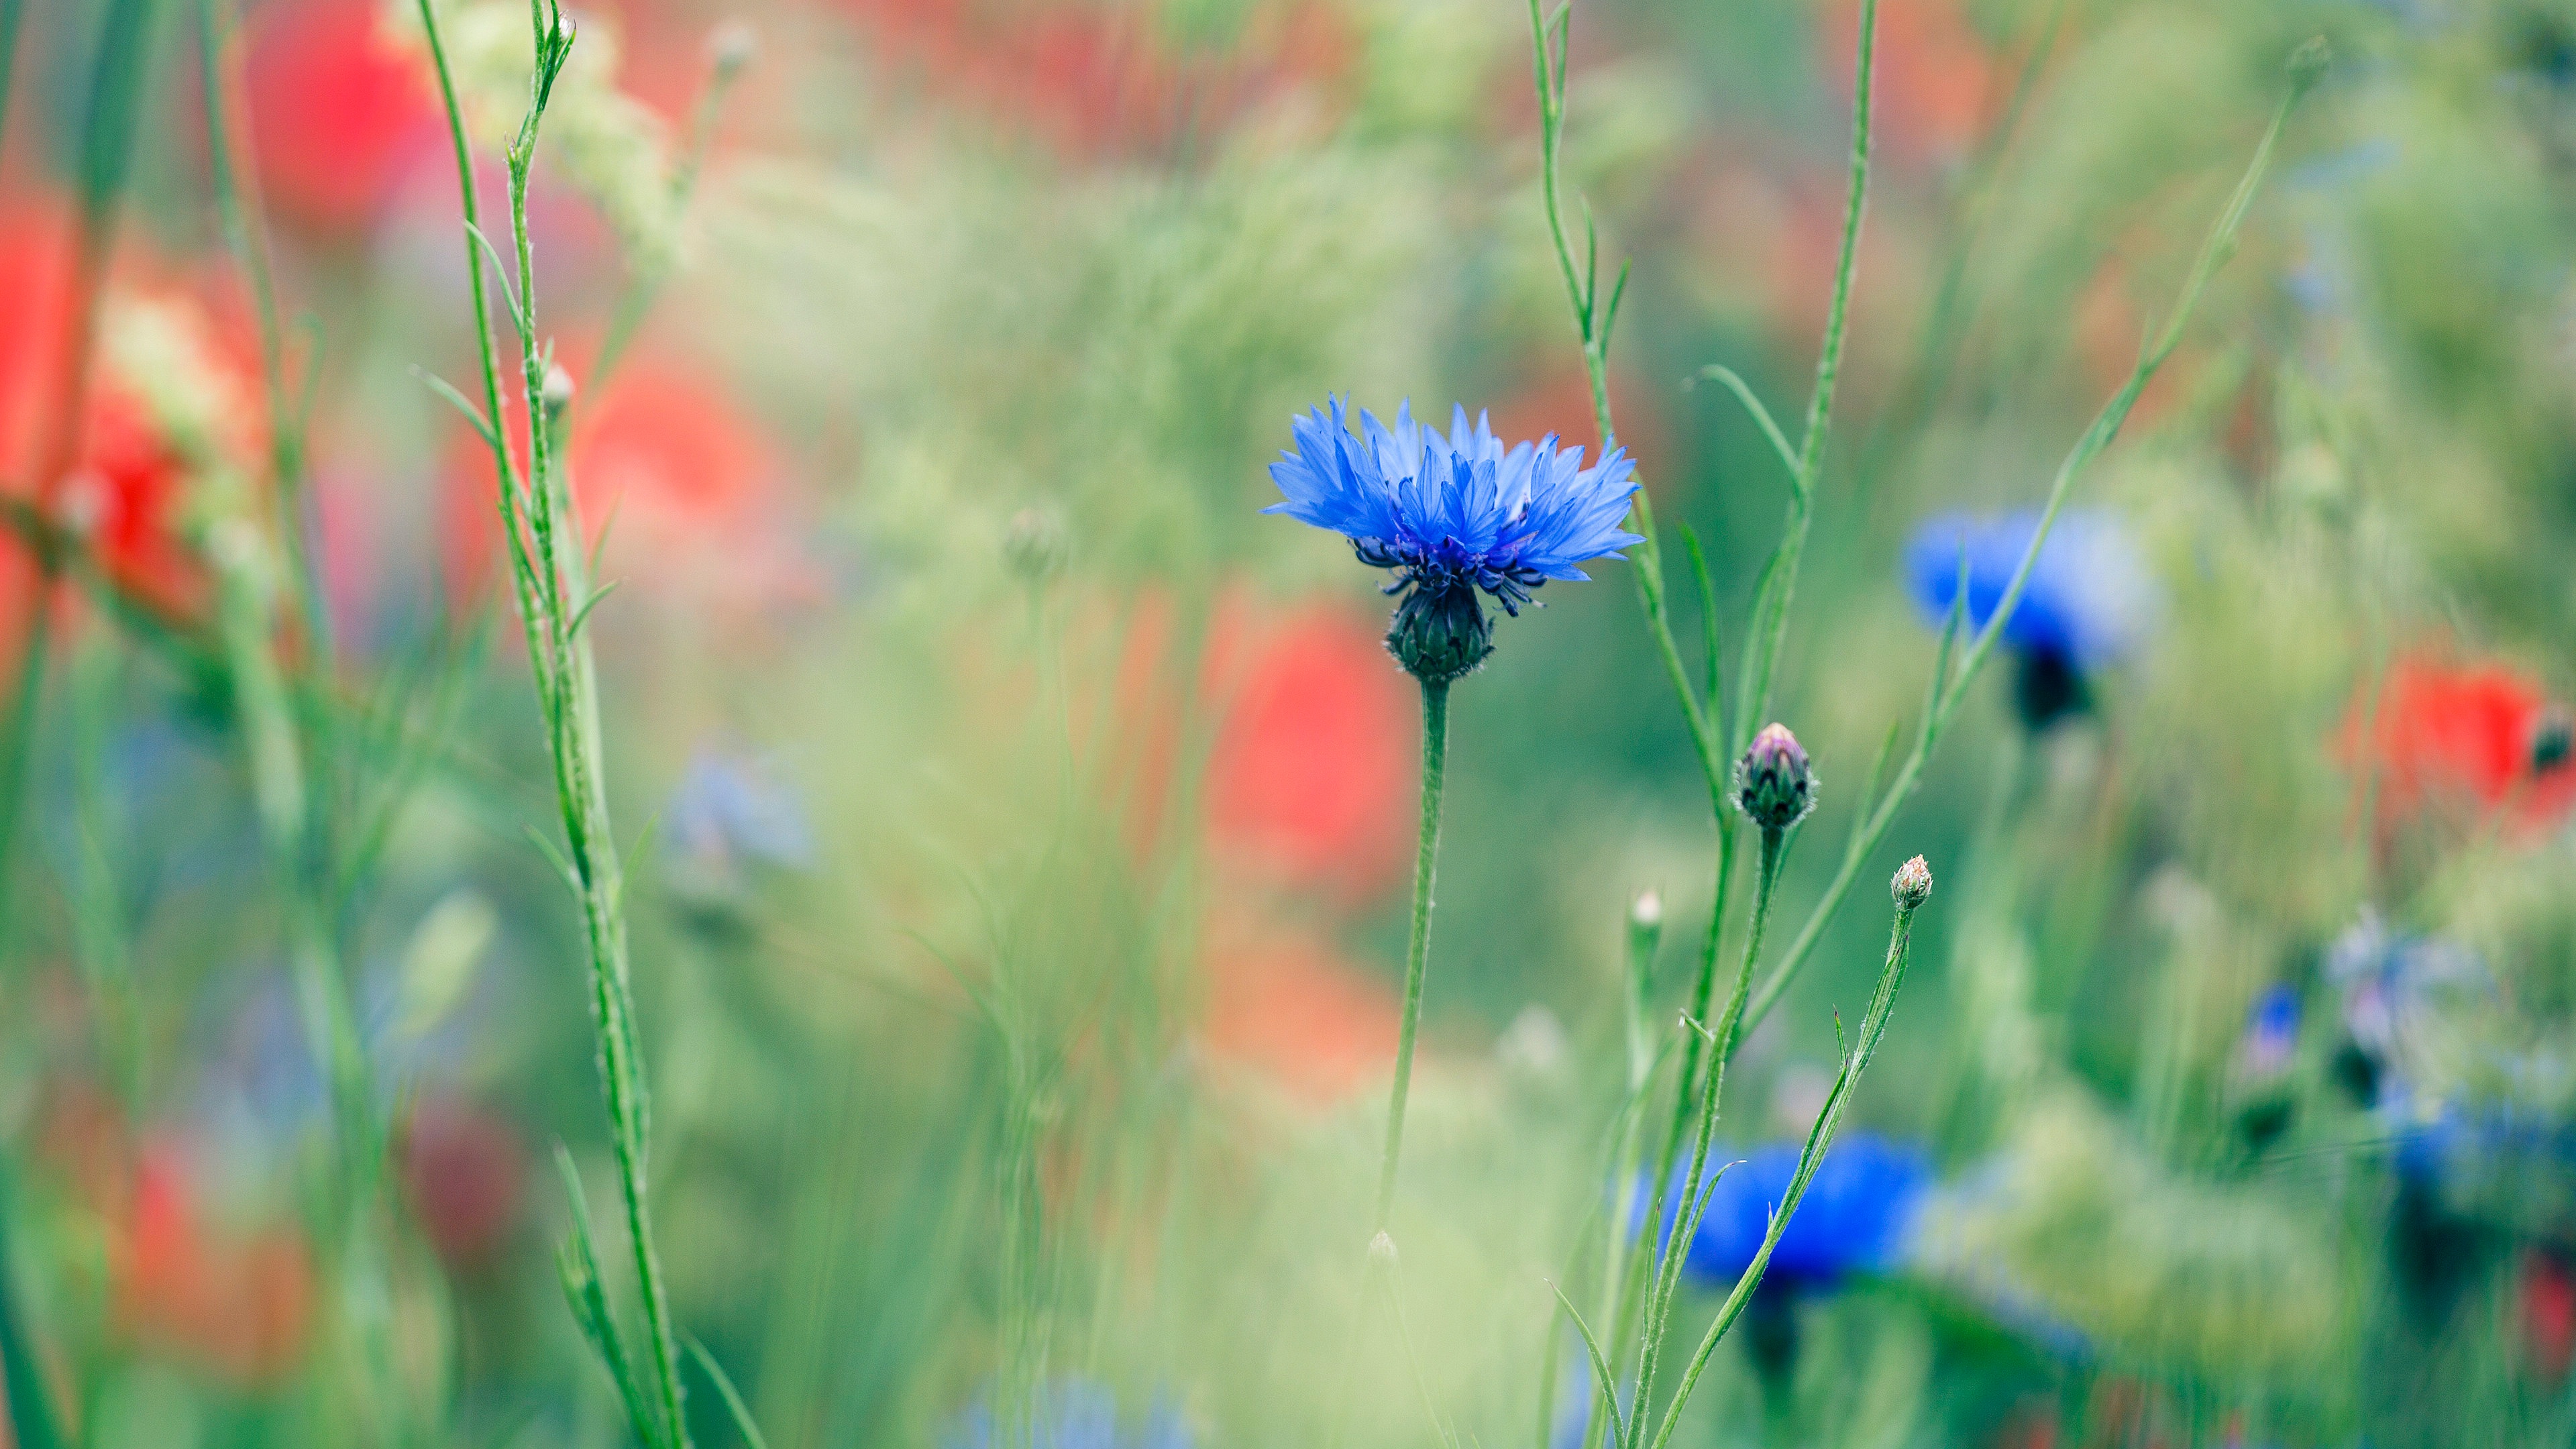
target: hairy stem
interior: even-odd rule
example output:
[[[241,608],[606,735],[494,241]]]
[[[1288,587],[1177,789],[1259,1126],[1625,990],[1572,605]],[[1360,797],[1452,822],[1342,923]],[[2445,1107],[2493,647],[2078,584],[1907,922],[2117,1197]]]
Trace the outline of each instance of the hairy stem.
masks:
[[[1387,1230],[1393,1204],[1426,969],[1447,745],[1448,683],[1422,683],[1424,720],[1419,834],[1399,1041],[1372,1226],[1373,1235]]]
[[[2056,470],[2037,526],[2009,584],[1954,671],[1936,674],[1913,748],[1880,798],[1864,805],[1864,824],[1855,834],[1829,886],[1779,962],[1763,982],[1748,1011],[1747,1027],[1759,1024],[1794,979],[1853,884],[1864,861],[1884,837],[1901,805],[1910,797],[1955,710],[2001,638],[2025,592],[2033,569],[2074,482],[2112,442],[2141,393],[2173,352],[2209,281],[2233,250],[2244,219],[2287,120],[2307,87],[2296,79],[2276,109],[2234,191],[2212,225],[2168,319],[2120,389],[2105,404]]]

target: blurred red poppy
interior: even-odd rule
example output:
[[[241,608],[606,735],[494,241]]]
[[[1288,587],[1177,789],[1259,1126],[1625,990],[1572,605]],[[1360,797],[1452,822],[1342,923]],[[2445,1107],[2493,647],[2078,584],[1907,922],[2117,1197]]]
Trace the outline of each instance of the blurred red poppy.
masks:
[[[606,561],[610,575],[753,603],[820,595],[821,579],[793,548],[776,457],[754,423],[736,408],[720,381],[677,364],[638,358],[597,398],[576,401],[568,467],[588,543],[595,547],[607,530]],[[442,554],[452,598],[473,599],[495,585],[502,537],[489,446],[460,423],[451,435],[441,507]],[[513,407],[507,417],[516,457],[526,459],[524,407]]]
[[[1327,86],[1345,71],[1356,48],[1345,21],[1329,6],[1309,2],[1262,10],[1246,20],[1242,35],[1228,53],[1186,54],[1148,25],[1112,7],[1075,3],[985,13],[961,0],[845,0],[848,9],[893,62],[918,71],[954,103],[1025,129],[1070,155],[1116,155],[1164,148],[1186,134],[1220,134],[1256,108],[1293,89]]]
[[[1220,921],[1210,927],[1210,994],[1205,1025],[1205,1042],[1218,1060],[1250,1069],[1278,1084],[1299,1102],[1318,1107],[1336,1104],[1391,1071],[1400,1025],[1393,989],[1347,963],[1329,942],[1301,927],[1246,921]]]
[[[405,169],[416,160],[436,157],[443,132],[440,112],[420,49],[386,30],[383,7],[368,0],[289,0],[256,8],[244,64],[252,154],[267,207],[278,219],[316,238],[339,241],[358,237],[374,223]]]
[[[1211,848],[1224,863],[1254,878],[1320,891],[1333,900],[1354,904],[1377,896],[1405,878],[1419,725],[1415,691],[1382,647],[1383,625],[1355,611],[1331,605],[1309,605],[1254,624],[1245,608],[1223,614],[1209,672],[1222,710],[1206,777],[1207,824]]]
[[[185,498],[191,473],[208,460],[219,460],[252,478],[262,440],[250,348],[237,326],[187,290],[117,279],[99,303],[78,423],[67,433],[55,414],[73,394],[66,372],[74,344],[70,221],[66,206],[49,198],[0,203],[0,273],[10,278],[11,306],[0,310],[0,486],[60,521],[85,529],[110,577],[125,591],[164,613],[190,614],[203,606],[206,576],[186,535]],[[57,477],[38,477],[56,460],[46,455],[68,447],[70,462]]]
[[[2567,717],[2532,680],[2498,664],[2458,665],[2419,652],[2396,660],[2375,699],[2367,693],[2355,701],[2342,732],[2342,748],[2348,763],[2374,773],[2382,826],[2437,808],[2466,806],[2477,814],[2506,816],[2526,829],[2549,825],[2563,818],[2576,799],[2576,769],[2569,760]]]
[[[112,1216],[116,1316],[122,1328],[139,1342],[169,1352],[247,1386],[270,1386],[286,1378],[302,1354],[312,1317],[314,1275],[301,1239],[274,1229],[239,1240],[220,1240],[201,1224],[185,1157],[168,1143],[146,1147],[133,1170],[129,1197]]]
[[[400,1146],[401,1178],[410,1207],[436,1252],[453,1270],[470,1271],[490,1265],[506,1247],[520,1219],[527,1151],[517,1131],[501,1116],[468,1103],[434,1100],[420,1104],[405,1125]]]

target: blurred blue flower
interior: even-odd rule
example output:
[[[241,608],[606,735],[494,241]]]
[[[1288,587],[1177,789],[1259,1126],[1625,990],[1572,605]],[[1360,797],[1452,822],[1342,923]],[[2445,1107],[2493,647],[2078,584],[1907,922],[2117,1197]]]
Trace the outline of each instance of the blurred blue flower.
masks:
[[[2296,1054],[2302,1021],[2302,1004],[2295,988],[2285,983],[2276,983],[2260,993],[2249,1009],[2245,1033],[2240,1043],[2240,1058],[2247,1075],[2259,1078],[2276,1076],[2287,1068]]]
[[[2023,653],[2051,655],[2078,670],[2096,669],[2118,661],[2138,643],[2156,608],[2156,592],[2124,529],[2111,514],[2069,509],[2061,513],[2033,565],[2023,596],[2003,629],[2002,642]],[[1926,618],[1937,627],[1949,615],[1965,570],[1967,626],[1981,629],[1994,615],[2036,532],[2040,514],[2027,510],[1984,519],[1953,513],[1925,520],[1906,547],[1904,563],[1908,591]]]
[[[2431,997],[2442,988],[2485,983],[2485,973],[2474,952],[2451,942],[2395,931],[2375,909],[2366,908],[2327,950],[2325,972],[2343,993],[2343,1021],[2355,1044],[2384,1066],[2405,1046],[2406,1040],[2432,1008]]]
[[[694,753],[668,804],[662,825],[668,841],[668,875],[684,896],[714,900],[741,893],[747,866],[759,865],[800,871],[812,865],[815,846],[800,797],[778,781],[765,764],[727,750],[704,746]]]
[[[1764,1288],[1829,1287],[1848,1275],[1882,1270],[1898,1258],[1932,1176],[1920,1150],[1857,1131],[1840,1137],[1828,1150],[1774,1250],[1765,1273]],[[1801,1145],[1782,1142],[1759,1148],[1725,1170],[1709,1191],[1709,1206],[1685,1255],[1685,1271],[1715,1286],[1730,1287],[1754,1259],[1767,1232],[1772,1211],[1785,1196],[1797,1166]],[[1678,1200],[1687,1169],[1677,1173],[1671,1197]],[[1667,1223],[1677,1214],[1677,1203],[1667,1205]]]
[[[1133,1434],[1122,1433],[1115,1395],[1108,1386],[1087,1378],[1067,1377],[1054,1380],[1037,1391],[1029,1423],[1031,1449],[1191,1449],[1195,1441],[1176,1411],[1167,1403],[1157,1402]],[[994,1449],[996,1438],[995,1418],[988,1399],[968,1409],[945,1440],[946,1449]]]
[[[1403,404],[1392,428],[1363,410],[1359,436],[1350,431],[1344,400],[1337,398],[1291,423],[1295,446],[1270,467],[1285,500],[1266,509],[1346,536],[1363,563],[1400,572],[1386,592],[1403,595],[1389,643],[1410,671],[1440,683],[1473,669],[1491,649],[1478,590],[1515,615],[1545,581],[1587,579],[1577,565],[1643,541],[1621,527],[1636,487],[1631,459],[1617,449],[1591,468],[1582,467],[1582,448],[1558,449],[1556,435],[1505,447],[1482,415],[1471,426],[1463,406],[1455,408],[1449,435],[1418,424]]]

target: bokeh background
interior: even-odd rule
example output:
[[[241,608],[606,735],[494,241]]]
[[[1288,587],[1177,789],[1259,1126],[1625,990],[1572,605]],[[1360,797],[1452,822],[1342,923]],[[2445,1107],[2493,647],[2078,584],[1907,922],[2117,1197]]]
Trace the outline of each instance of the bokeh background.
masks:
[[[1539,189],[1528,14],[1508,0],[598,0],[541,145],[531,207],[544,323],[577,385],[572,484],[617,582],[592,619],[653,1081],[655,1205],[679,1321],[729,1368],[771,1445],[996,1442],[992,1390],[1012,1342],[1042,1344],[1052,1449],[1423,1442],[1572,1444],[1582,1388],[1550,1282],[1581,1282],[1625,1081],[1621,946],[1633,900],[1656,893],[1656,1022],[1679,1000],[1709,908],[1706,792],[1623,564],[1501,626],[1490,667],[1459,685],[1423,1052],[1397,1217],[1411,1351],[1351,1352],[1357,1271],[1395,1035],[1419,742],[1413,687],[1379,645],[1386,604],[1340,542],[1259,510],[1292,414],[1332,394],[1596,445]],[[1765,1290],[1693,1401],[1676,1442],[1697,1445],[2563,1445],[2576,1432],[2576,8],[2543,0],[1884,0],[1875,167],[1849,351],[1776,708],[1819,764],[1815,834],[1781,888],[1792,921],[1815,900],[1890,725],[1919,711],[1962,540],[2008,557],[2060,459],[2169,307],[2298,43],[2326,35],[2337,63],[2287,131],[2238,252],[2117,442],[2079,487],[2014,635],[1800,981],[1744,1048],[1720,1130],[1758,1237],[1764,1145],[1804,1135],[1883,945],[1874,881],[1906,855],[1931,860],[1940,886],[1852,1130],[1802,1220],[1798,1267]],[[0,1140],[6,1159],[6,1334],[84,1445],[610,1445],[626,1440],[554,1280],[566,1145],[596,1205],[614,1201],[571,901],[528,829],[554,830],[543,738],[504,588],[488,453],[422,377],[473,374],[453,155],[413,9],[374,0],[36,0],[18,27],[0,116],[0,665],[33,682],[0,886]],[[1667,527],[1706,543],[1730,646],[1777,533],[1786,489],[1767,444],[1724,390],[1694,378],[1731,365],[1793,419],[1813,369],[1834,261],[1859,5],[1588,0],[1575,7],[1565,163],[1605,254],[1634,261],[1610,365],[1622,441]],[[248,687],[216,643],[230,546],[313,561],[321,617],[277,621],[331,856],[327,930],[341,944],[388,1143],[379,1301],[353,1304],[319,1185],[330,1176],[324,1074],[288,971],[289,902],[261,837]],[[312,481],[285,527],[265,505],[275,415],[212,185],[201,28],[212,20],[251,196],[275,259],[289,394]],[[440,0],[493,217],[501,140],[525,103],[527,17],[513,0]],[[36,542],[71,528],[91,565],[83,585],[41,583]],[[99,115],[127,98],[130,170],[103,192]],[[699,1442],[734,1442],[719,1395],[692,1367]],[[111,195],[114,225],[84,271],[84,216]],[[392,1362],[370,1364],[362,1312],[389,1324]]]

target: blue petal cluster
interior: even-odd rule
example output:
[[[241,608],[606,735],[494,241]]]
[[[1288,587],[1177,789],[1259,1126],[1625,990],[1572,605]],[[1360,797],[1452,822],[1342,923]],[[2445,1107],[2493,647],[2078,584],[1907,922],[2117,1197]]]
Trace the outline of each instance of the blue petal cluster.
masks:
[[[1028,1421],[1032,1449],[1193,1449],[1193,1436],[1170,1405],[1159,1402],[1132,1434],[1122,1430],[1115,1394],[1105,1385],[1087,1378],[1067,1377],[1052,1381],[1037,1392]],[[995,1418],[989,1402],[979,1402],[969,1409],[946,1437],[944,1449],[994,1449],[997,1440]]]
[[[1471,424],[1463,406],[1455,408],[1449,434],[1417,423],[1403,404],[1392,427],[1364,409],[1357,434],[1350,429],[1345,402],[1337,397],[1291,424],[1295,444],[1269,470],[1285,498],[1267,509],[1348,537],[1362,563],[1400,573],[1386,592],[1404,595],[1390,643],[1417,674],[1425,674],[1401,641],[1411,627],[1439,627],[1435,639],[1450,647],[1441,664],[1469,654],[1455,673],[1474,667],[1487,648],[1479,590],[1514,615],[1546,581],[1587,579],[1578,565],[1643,541],[1621,527],[1637,487],[1630,458],[1615,449],[1590,468],[1582,467],[1583,449],[1558,447],[1556,435],[1505,446],[1482,414]]]
[[[2076,670],[2092,670],[2117,661],[2136,645],[2155,611],[2156,592],[2124,530],[2110,514],[2071,509],[2062,513],[2037,555],[2023,595],[2003,630],[2002,641],[2025,654],[2051,657]],[[2035,510],[1985,518],[1950,513],[1924,521],[1910,540],[1903,560],[1908,591],[1928,620],[1937,624],[1948,616],[1958,595],[1964,566],[1967,624],[1973,631],[1993,617],[2037,530],[2040,516]]]
[[[1826,1153],[1771,1257],[1764,1278],[1764,1290],[1829,1287],[1850,1274],[1882,1270],[1896,1259],[1933,1180],[1927,1160],[1918,1149],[1857,1131],[1839,1137]],[[1727,1168],[1710,1189],[1710,1203],[1684,1256],[1685,1272],[1721,1289],[1731,1287],[1759,1251],[1774,1208],[1785,1198],[1801,1153],[1798,1143],[1778,1143],[1759,1148]],[[1679,1199],[1687,1169],[1677,1173],[1670,1199]]]

